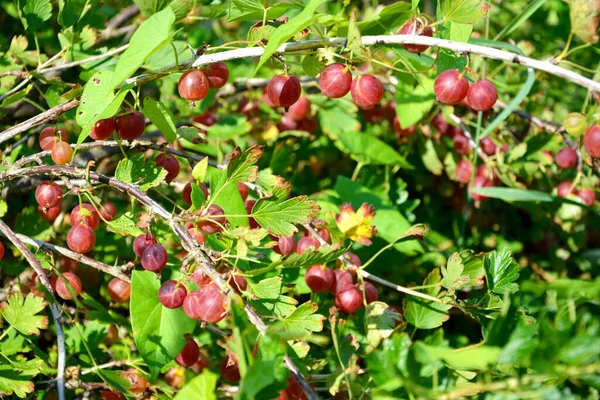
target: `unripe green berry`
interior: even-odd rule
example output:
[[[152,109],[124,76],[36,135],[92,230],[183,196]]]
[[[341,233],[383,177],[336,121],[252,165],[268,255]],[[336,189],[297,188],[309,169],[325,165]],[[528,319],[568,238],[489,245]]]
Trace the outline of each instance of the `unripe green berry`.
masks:
[[[565,118],[564,123],[564,127],[568,134],[573,136],[578,137],[582,136],[586,131],[588,127],[585,116],[579,113],[574,112],[568,114]]]

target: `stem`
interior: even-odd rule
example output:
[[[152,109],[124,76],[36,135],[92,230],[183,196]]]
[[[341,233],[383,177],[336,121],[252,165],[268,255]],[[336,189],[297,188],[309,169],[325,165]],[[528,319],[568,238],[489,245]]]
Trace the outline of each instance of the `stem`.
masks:
[[[360,171],[364,165],[363,163],[359,162],[358,162],[355,168],[351,178],[352,181],[356,181],[357,178]]]
[[[180,71],[179,60],[177,51],[176,47],[173,42],[168,43],[170,44],[173,49],[175,58],[176,71],[178,72]]]

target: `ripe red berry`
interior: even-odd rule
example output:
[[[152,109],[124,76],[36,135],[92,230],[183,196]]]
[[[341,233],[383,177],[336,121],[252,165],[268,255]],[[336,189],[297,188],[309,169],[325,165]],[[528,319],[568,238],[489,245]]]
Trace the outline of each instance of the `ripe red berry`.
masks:
[[[220,363],[220,369],[221,377],[226,380],[233,383],[240,382],[241,378],[237,362],[233,361],[228,357]]]
[[[407,137],[413,135],[416,131],[416,126],[412,125],[407,128],[406,129],[402,128],[399,120],[397,116],[394,116],[392,125],[397,136],[402,137]]]
[[[61,210],[60,206],[51,207],[49,208],[45,208],[38,204],[37,209],[38,213],[40,214],[41,218],[49,222],[53,222],[60,214]]]
[[[438,114],[432,119],[431,123],[432,125],[441,135],[453,137],[453,130],[450,128],[454,127],[448,123],[444,118],[442,114]]]
[[[276,106],[287,108],[297,102],[301,94],[301,87],[300,82],[296,76],[282,74],[276,76],[271,79],[266,88],[267,95],[271,102]]]
[[[248,215],[252,215],[252,210],[256,202],[256,200],[246,200],[244,203]],[[256,229],[260,227],[259,225],[253,217],[249,217],[249,224],[251,229]]]
[[[209,86],[211,89],[220,88],[224,86],[227,82],[229,78],[229,71],[227,66],[223,61],[214,63],[202,68],[201,70],[204,74],[208,80]]]
[[[439,74],[434,83],[434,90],[437,100],[445,104],[452,105],[460,103],[466,96],[469,88],[469,84],[466,78],[462,76],[458,70],[450,69]]]
[[[182,194],[182,197],[185,203],[191,206],[193,202],[192,203],[191,195],[192,191],[192,187],[191,183],[187,183],[184,187]],[[203,192],[205,199],[208,199],[209,194],[209,190],[207,186],[206,185],[202,183],[198,183],[198,185]]]
[[[577,163],[577,154],[575,150],[569,147],[565,147],[560,150],[556,153],[555,160],[556,164],[561,168],[565,169],[572,168],[576,167]]]
[[[58,165],[64,165],[70,162],[73,154],[73,150],[71,146],[67,143],[62,141],[58,141],[60,142],[55,143],[51,151],[51,157],[54,162]]]
[[[39,143],[41,148],[46,151],[51,151],[56,143],[60,141],[67,142],[67,136],[66,132],[62,129],[57,129],[54,127],[48,127],[43,129],[40,133],[39,138]]]
[[[224,210],[219,206],[215,204],[211,204],[201,215],[205,218],[198,223],[198,227],[206,233],[210,234],[215,233],[221,231],[221,225],[226,224],[226,219],[223,215],[225,214]]]
[[[172,388],[177,389],[181,389],[184,382],[185,375],[184,370],[178,367],[174,367],[170,369],[165,373],[165,380]]]
[[[473,181],[473,188],[489,187],[493,186],[493,184],[491,180],[486,177],[480,176],[476,176]],[[473,200],[478,201],[483,201],[488,199],[489,197],[482,195],[474,193],[470,193]]]
[[[175,280],[168,280],[162,284],[159,290],[158,297],[160,302],[166,307],[172,309],[178,308],[182,306],[185,299],[187,295],[187,290],[183,284]]]
[[[74,299],[69,289],[71,289],[74,295],[74,296],[78,296],[82,290],[82,285],[81,281],[77,275],[69,272],[65,272],[62,277],[58,278],[55,285],[55,289],[57,293],[61,298],[65,300],[69,300]]]
[[[121,375],[128,380],[130,384],[129,391],[135,394],[141,394],[145,392],[147,387],[147,381],[144,377],[139,376],[136,370],[131,368],[122,372]]]
[[[96,239],[95,234],[92,228],[87,225],[80,224],[72,227],[69,231],[67,237],[67,243],[69,248],[73,251],[83,254],[87,253],[92,250],[95,244]]]
[[[491,82],[487,80],[480,80],[470,85],[467,94],[467,101],[469,105],[473,110],[485,112],[491,109],[497,101],[498,97],[497,91],[495,85]]]
[[[351,264],[357,267],[361,267],[362,263],[359,257],[355,254],[351,252],[347,252],[342,255],[351,263]],[[338,268],[342,267],[345,263],[338,259],[337,261],[336,259],[336,264]]]
[[[142,135],[145,129],[145,119],[142,113],[138,112],[135,112],[121,116],[116,119],[116,129],[118,134],[122,139],[127,140],[132,140],[136,139]]]
[[[381,100],[383,96],[383,86],[378,78],[372,75],[366,74],[355,77],[351,86],[351,96],[356,105],[362,109],[369,109],[375,107]]]
[[[40,183],[36,189],[35,196],[37,203],[44,208],[48,208],[55,207],[60,205],[64,194],[62,188],[58,185],[49,181],[45,181]]]
[[[311,104],[307,97],[301,96],[293,105],[289,107],[288,111],[284,114],[290,118],[294,121],[300,121],[306,118],[310,114],[310,110]]]
[[[110,202],[106,202],[100,207],[99,212],[101,217],[106,221],[112,221],[116,216],[117,211],[116,206],[116,205]]]
[[[561,182],[557,187],[557,196],[565,198],[570,194],[577,194],[577,191],[572,188],[572,183],[567,181],[563,182]]]
[[[297,244],[296,251],[297,253],[301,255],[302,254],[307,250],[312,247],[315,251],[316,250],[320,247],[320,243],[319,242],[316,238],[310,237],[304,237],[299,240]]]
[[[109,390],[103,390],[101,394],[101,396],[102,400],[125,400],[125,396],[124,395],[120,393],[116,393]]]
[[[330,293],[335,295],[346,289],[354,284],[354,279],[351,273],[347,271],[343,271],[338,269],[333,271],[336,277],[335,281],[335,285],[331,287]]]
[[[198,359],[200,355],[200,351],[198,346],[196,342],[191,338],[187,338],[185,347],[181,351],[176,357],[175,360],[180,366],[185,367],[189,367],[195,363]]]
[[[208,94],[210,86],[209,81],[205,74],[202,71],[194,69],[183,74],[179,80],[178,87],[179,95],[184,99],[190,101],[198,101],[204,99]]]
[[[461,160],[456,166],[455,174],[457,179],[461,183],[466,184],[470,182],[473,170],[473,166],[472,163],[466,160]]]
[[[230,285],[235,292],[241,295],[243,293],[242,292],[246,291],[248,285],[246,280],[243,276],[239,275],[234,275],[230,281],[229,280]]]
[[[207,284],[210,284],[213,280],[207,275],[199,268],[197,268],[192,274],[190,278],[193,282],[200,286]]]
[[[314,265],[307,270],[305,274],[305,281],[309,288],[314,292],[322,292],[329,291],[335,285],[335,281],[336,277],[334,272],[329,268],[325,267],[321,265]]]
[[[141,257],[143,250],[148,246],[152,244],[156,244],[157,242],[155,238],[148,232],[149,233],[138,235],[134,241],[133,246],[134,253],[139,257]]]
[[[323,94],[330,98],[340,98],[346,95],[350,91],[352,82],[352,75],[349,70],[343,64],[335,63],[327,66],[322,70],[319,79],[319,86]]]
[[[4,246],[2,242],[0,242],[0,259],[1,261],[4,255],[5,251],[5,250]]]
[[[96,122],[93,127],[90,133],[90,137],[95,140],[104,140],[110,137],[115,131],[117,127],[115,120],[112,118],[108,118],[106,119],[102,119]]]
[[[600,158],[600,125],[593,125],[589,127],[585,134],[583,142],[584,143],[584,147],[591,157]]]
[[[293,253],[296,247],[296,239],[292,236],[288,237],[280,236],[277,238],[278,244],[272,249],[277,253],[283,255],[288,255]]]
[[[368,282],[364,282],[364,286],[366,303],[369,304],[373,302],[378,300],[378,293],[377,289],[372,283]]]
[[[157,244],[150,244],[142,251],[141,260],[141,264],[143,268],[149,271],[158,272],[167,265],[168,257],[166,250],[163,245]]]
[[[321,219],[314,219],[311,224],[313,228],[320,237],[326,242],[330,242],[331,240],[331,236],[330,232],[328,228],[328,223],[325,221]],[[309,236],[313,237],[313,235],[307,230],[305,230],[305,236]],[[316,237],[314,238],[318,241]]]
[[[81,224],[87,225],[94,230],[98,228],[100,218],[98,213],[92,204],[87,203],[83,203],[82,207],[88,212],[83,216],[81,210],[81,206],[77,205],[71,212],[71,225],[73,226]]]
[[[420,18],[411,18],[408,22],[403,25],[400,31],[400,34],[407,35],[415,35],[433,37],[433,32],[432,28],[426,26],[424,21]],[[406,44],[401,45],[408,51],[412,53],[419,54],[425,51],[429,46],[425,45],[411,44],[404,43]]]
[[[196,226],[192,226],[187,229],[187,230],[191,237],[198,243],[202,245],[206,243],[206,237],[204,233],[201,229]]]
[[[455,135],[453,139],[453,147],[455,151],[459,154],[463,155],[468,154],[471,150],[471,146],[468,138],[461,132],[460,133]]]
[[[580,190],[577,194],[584,202],[586,205],[591,206],[594,204],[595,200],[595,193],[592,189],[586,188],[584,188]]]
[[[180,167],[179,163],[175,157],[167,153],[161,153],[156,157],[154,161],[157,166],[164,168],[167,172],[165,179],[168,182],[172,181],[173,179],[177,177],[180,171]]]
[[[489,136],[485,136],[484,138],[480,139],[479,143],[481,148],[486,155],[491,156],[495,154],[497,146],[496,145]]]
[[[248,187],[243,183],[239,182],[237,183],[238,191],[239,191],[243,201],[246,201],[247,198],[249,193],[248,191]]]
[[[194,116],[190,119],[192,123],[196,123],[209,127],[217,123],[217,119],[212,111],[209,110],[200,115]],[[208,133],[206,129],[204,129],[197,127],[202,133],[206,134]]]
[[[225,301],[225,297],[220,291],[218,287],[214,284],[202,285],[200,290],[189,293],[186,297],[183,304],[184,311],[190,318],[197,319],[201,319],[208,322],[214,323],[219,321],[225,317],[225,310],[224,305]]]
[[[353,313],[357,311],[364,306],[363,301],[363,297],[362,293],[360,289],[353,285],[348,287],[341,291],[336,294],[335,301],[338,308],[342,311],[346,313]]]
[[[130,297],[131,290],[131,286],[129,283],[118,278],[113,278],[108,285],[108,293],[113,302],[118,303],[124,303],[128,301]]]

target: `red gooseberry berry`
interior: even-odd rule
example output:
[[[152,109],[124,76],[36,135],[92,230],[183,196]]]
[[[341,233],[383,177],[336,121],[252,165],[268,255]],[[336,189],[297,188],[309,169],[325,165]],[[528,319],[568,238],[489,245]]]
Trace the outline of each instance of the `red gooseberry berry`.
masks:
[[[65,300],[69,300],[73,299],[73,294],[76,298],[82,291],[82,285],[81,281],[78,276],[74,274],[69,272],[65,272],[62,276],[58,278],[55,285],[55,289],[57,293],[61,298]]]
[[[190,101],[198,101],[204,99],[208,94],[210,86],[209,80],[203,72],[199,70],[193,69],[183,74],[179,80],[178,87],[179,95],[184,99]]]
[[[118,117],[116,120],[116,129],[118,134],[122,139],[127,140],[132,140],[136,139],[142,135],[146,127],[145,123],[145,119],[142,113],[138,112],[134,112]]]
[[[234,383],[239,382],[241,378],[237,362],[233,360],[229,356],[220,363],[220,369],[221,377],[226,380]]]
[[[335,283],[336,276],[332,269],[325,267],[322,265],[314,265],[307,270],[305,274],[305,281],[308,287],[314,292],[323,292],[331,290]]]
[[[355,77],[351,86],[351,96],[356,105],[362,109],[369,109],[375,107],[381,100],[383,96],[383,86],[378,78],[372,75],[366,74]]]
[[[296,247],[296,239],[292,236],[288,237],[282,236],[277,237],[277,245],[272,249],[277,253],[281,255],[288,255],[293,253]]]
[[[497,146],[489,136],[486,136],[481,139],[480,138],[479,144],[481,148],[486,155],[491,156],[495,154]]]
[[[354,266],[359,268],[362,264],[362,263],[359,257],[354,253],[350,252],[343,253],[343,257],[348,261]],[[341,260],[339,259],[335,261],[338,268],[339,268],[346,264]]]
[[[316,238],[312,237],[304,237],[299,240],[297,244],[296,251],[297,253],[301,255],[302,254],[310,248],[312,248],[316,250],[320,247],[320,243],[319,242]]]
[[[491,180],[486,177],[480,176],[476,176],[473,181],[473,183],[472,187],[475,188],[491,187],[493,184]],[[475,193],[471,193],[471,196],[473,200],[478,201],[483,201],[488,199],[488,197],[480,194]]]
[[[267,96],[273,105],[288,108],[297,102],[301,94],[301,87],[299,79],[293,75],[280,74],[274,77],[270,80],[266,88]]]
[[[335,282],[330,291],[334,295],[344,290],[348,287],[354,284],[354,278],[352,274],[348,271],[344,271],[337,269],[333,271],[336,277]]]
[[[42,219],[43,219],[49,222],[53,222],[60,214],[61,210],[60,206],[51,207],[49,208],[45,208],[38,204],[37,209],[38,212]]]
[[[4,256],[5,250],[4,246],[2,242],[0,242],[0,259],[1,261]]]
[[[67,141],[67,137],[66,132],[62,129],[58,129],[55,127],[46,127],[40,132],[39,139],[38,138],[41,149],[47,151],[51,151],[56,143],[59,141]]]
[[[48,208],[55,207],[60,205],[64,194],[62,188],[58,185],[49,181],[44,181],[37,186],[35,193],[35,197],[38,204],[44,208]]]
[[[221,231],[221,226],[226,224],[225,212],[221,207],[215,204],[210,204],[208,208],[204,210],[201,214],[204,219],[198,222],[198,227],[206,233],[210,234],[215,233]]]
[[[168,182],[172,181],[173,179],[177,177],[180,171],[180,167],[179,163],[175,157],[170,154],[166,153],[161,153],[156,157],[154,161],[156,165],[162,167],[167,173],[165,180]]]
[[[183,284],[175,280],[168,280],[162,284],[159,290],[158,295],[159,301],[166,307],[170,309],[175,309],[181,307],[187,295],[187,290]]]
[[[461,132],[453,137],[453,147],[455,151],[459,154],[463,155],[468,154],[471,150],[471,146],[468,138]]]
[[[138,375],[138,373],[135,369],[131,368],[127,370],[122,372],[121,371],[121,375],[128,380],[130,384],[129,391],[135,394],[141,394],[145,392],[148,384],[146,379]]]
[[[145,234],[141,234],[137,236],[133,243],[133,249],[136,256],[141,257],[143,251],[148,245],[157,243],[156,239],[149,233],[149,232]]]
[[[350,91],[352,82],[352,75],[347,67],[339,63],[334,63],[325,67],[321,72],[319,79],[319,87],[324,95],[330,98],[340,98],[346,95]]]
[[[192,274],[190,278],[193,282],[200,286],[207,284],[210,284],[213,280],[207,275],[199,268],[197,268]]]
[[[433,31],[431,27],[426,26],[426,22],[421,18],[412,18],[403,25],[399,33],[405,35],[411,35],[424,36],[433,37]],[[402,46],[408,51],[412,53],[419,54],[425,51],[430,46],[423,45],[404,43]]]
[[[467,94],[467,101],[472,110],[484,112],[492,109],[498,98],[497,90],[494,84],[487,80],[480,80],[470,85]]]
[[[365,298],[367,304],[369,304],[373,302],[378,300],[378,293],[377,289],[372,283],[368,282],[364,282]]]
[[[229,280],[230,285],[236,293],[241,295],[243,293],[242,292],[246,291],[248,283],[244,277],[240,275],[235,275]]]
[[[301,96],[293,105],[289,107],[288,111],[284,114],[294,121],[301,121],[306,118],[310,114],[310,110],[311,104],[307,97]]]
[[[191,292],[186,296],[183,305],[184,312],[191,318],[196,319],[201,319],[207,322],[215,323],[221,320],[225,317],[225,310],[224,305],[225,301],[225,297],[220,291],[218,287],[214,284],[202,285],[200,290]]]
[[[106,119],[102,119],[96,122],[93,127],[90,133],[90,137],[95,140],[104,140],[110,137],[115,131],[117,127],[115,120],[112,118],[108,118]]]
[[[105,202],[99,209],[99,213],[102,218],[106,221],[112,221],[116,216],[117,210],[116,205],[110,202]]]
[[[64,165],[70,162],[72,158],[73,152],[73,148],[67,143],[62,141],[58,141],[53,147],[51,151],[51,157],[55,164],[60,165]]]
[[[466,184],[470,182],[473,171],[473,167],[472,163],[466,160],[460,160],[456,167],[455,171],[456,179],[461,183]]]
[[[98,228],[100,218],[98,213],[92,204],[87,203],[83,203],[74,207],[70,217],[72,226],[83,224],[87,225],[94,230]],[[85,211],[81,211],[82,207]]]
[[[575,150],[569,147],[565,147],[558,151],[555,156],[555,161],[557,165],[561,168],[565,169],[572,168],[576,167],[577,163],[577,154]]]
[[[448,105],[454,105],[460,103],[466,96],[469,88],[469,84],[466,78],[462,76],[458,70],[450,69],[439,74],[434,83],[434,92],[438,101]]]
[[[568,181],[564,181],[566,182],[561,182],[557,187],[557,196],[565,198],[570,194],[575,194],[576,196],[577,192],[573,187],[572,183]]]
[[[176,363],[183,367],[189,367],[195,363],[198,359],[200,355],[200,350],[196,342],[191,338],[186,338],[186,344],[179,354],[175,358]]]
[[[585,150],[589,153],[591,157],[600,158],[600,125],[591,125],[587,130],[584,136],[583,142]]]
[[[121,393],[116,393],[112,391],[108,390],[104,390],[101,392],[101,396],[102,400],[125,400],[125,396]]]
[[[87,225],[81,224],[72,226],[67,235],[67,243],[69,248],[73,251],[83,254],[87,253],[92,250],[95,244],[96,239],[95,234],[92,228]]]
[[[224,62],[220,61],[209,65],[200,69],[204,74],[208,80],[209,87],[212,89],[220,88],[224,86],[227,82],[229,78],[229,70],[227,66]]]
[[[393,119],[392,125],[397,136],[402,137],[407,137],[413,135],[416,131],[416,126],[412,125],[406,128],[407,129],[402,128],[400,121],[396,115]]]
[[[364,306],[363,301],[363,296],[361,290],[356,287],[357,286],[352,285],[347,287],[341,291],[337,293],[335,298],[336,306],[342,311],[346,313],[353,313],[357,311]]]
[[[577,195],[583,200],[586,205],[591,206],[594,204],[595,200],[595,192],[591,189],[587,188],[583,188],[579,190]]]
[[[168,257],[165,247],[161,245],[156,243],[157,244],[150,244],[143,249],[141,257],[141,264],[143,268],[149,271],[158,272],[167,265]]]
[[[131,289],[131,285],[127,282],[118,278],[113,278],[108,285],[108,292],[109,296],[113,302],[118,303],[125,303],[130,300]]]
[[[246,201],[247,198],[249,193],[248,191],[248,187],[243,183],[242,182],[238,182],[237,185],[238,191],[239,191],[243,201]]]

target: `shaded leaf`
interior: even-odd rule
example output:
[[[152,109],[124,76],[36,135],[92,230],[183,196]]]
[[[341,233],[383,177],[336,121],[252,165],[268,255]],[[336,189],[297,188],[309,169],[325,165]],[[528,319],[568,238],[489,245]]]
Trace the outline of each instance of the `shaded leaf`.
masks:
[[[519,266],[513,261],[511,252],[505,248],[499,252],[493,251],[488,254],[484,261],[484,267],[486,274],[486,278],[488,289],[496,293],[501,294],[508,290],[511,294],[518,290],[518,284],[514,283],[519,277]]]
[[[449,318],[448,311],[451,307],[450,305],[426,300],[413,296],[409,296],[405,301],[405,317],[408,322],[417,328],[422,329],[433,329],[439,327]],[[427,277],[423,283],[424,286],[433,285],[441,283],[440,269],[434,269]],[[426,290],[427,294],[433,296],[437,296],[441,287],[437,285]]]
[[[219,376],[205,368],[200,375],[195,376],[191,381],[187,382],[183,388],[179,391],[175,397],[175,400],[184,400],[194,398],[206,400],[217,400],[216,391],[216,386]]]
[[[175,124],[174,117],[170,109],[163,103],[159,101],[156,101],[147,96],[144,100],[142,112],[160,131],[164,135],[168,142],[174,142],[177,138],[177,128]]]

